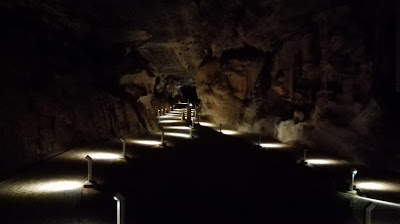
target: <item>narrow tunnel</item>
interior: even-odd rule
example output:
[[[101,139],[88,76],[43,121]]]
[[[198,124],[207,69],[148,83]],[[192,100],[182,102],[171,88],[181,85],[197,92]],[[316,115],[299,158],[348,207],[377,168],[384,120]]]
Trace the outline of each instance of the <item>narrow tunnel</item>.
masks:
[[[398,129],[400,70],[399,62],[400,50],[400,5],[394,0],[383,1],[373,0],[265,0],[245,1],[195,0],[149,1],[104,0],[96,1],[0,0],[0,22],[2,29],[0,59],[0,223],[299,223],[355,223],[397,223],[400,218],[400,133]]]

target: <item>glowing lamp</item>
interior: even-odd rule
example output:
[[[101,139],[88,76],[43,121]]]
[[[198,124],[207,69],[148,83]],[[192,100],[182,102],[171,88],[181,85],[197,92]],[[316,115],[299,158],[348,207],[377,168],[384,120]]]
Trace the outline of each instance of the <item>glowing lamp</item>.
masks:
[[[351,174],[352,176],[349,188],[349,192],[354,193],[355,193],[354,188],[354,183],[355,175],[356,175],[358,171],[354,168],[351,170]]]
[[[126,158],[126,140],[124,138],[120,138],[120,140],[122,143],[122,157]]]

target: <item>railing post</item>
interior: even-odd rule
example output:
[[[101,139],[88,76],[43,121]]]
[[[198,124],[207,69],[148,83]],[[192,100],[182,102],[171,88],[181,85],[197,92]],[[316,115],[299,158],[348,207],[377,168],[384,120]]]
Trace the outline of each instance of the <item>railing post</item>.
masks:
[[[117,202],[117,224],[125,224],[125,198],[120,194],[118,193],[114,196],[114,200],[118,201]]]
[[[122,157],[126,157],[126,140],[124,138],[120,138],[120,140],[122,143]]]
[[[377,206],[371,202],[366,206],[365,211],[364,224],[372,224],[371,220],[372,216],[371,214],[373,209]]]
[[[88,155],[84,158],[87,160],[88,164],[88,178],[86,182],[85,180],[84,187],[86,188],[91,187],[95,184],[95,180],[94,182],[92,172],[92,167],[93,159]]]
[[[161,145],[164,145],[164,131],[162,126],[161,129]]]
[[[191,109],[190,103],[187,107],[187,112],[186,110],[187,114],[187,122],[188,124],[191,120],[191,114],[192,116],[191,112],[192,114]]]

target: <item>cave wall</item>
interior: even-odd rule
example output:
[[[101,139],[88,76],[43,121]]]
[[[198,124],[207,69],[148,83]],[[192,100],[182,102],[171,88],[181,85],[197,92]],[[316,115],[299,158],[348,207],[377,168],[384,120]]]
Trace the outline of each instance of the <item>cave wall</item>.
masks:
[[[260,1],[249,3],[241,3],[246,7],[236,14],[233,27],[221,27],[212,45],[213,57],[204,61],[197,72],[197,86],[199,97],[202,102],[202,113],[211,117],[216,122],[244,131],[259,133],[283,142],[307,144],[311,147],[345,157],[356,162],[368,163],[379,149],[379,140],[382,111],[381,106],[374,97],[374,66],[372,58],[368,55],[364,32],[353,13],[350,4],[334,4],[330,1],[305,1],[300,6],[291,1]],[[234,56],[225,54],[234,48]],[[256,55],[248,51],[258,51]]]
[[[0,180],[7,177],[26,165],[33,164],[82,144],[89,144],[121,137],[136,137],[158,129],[156,115],[157,109],[168,107],[178,94],[174,86],[175,79],[155,74],[148,70],[148,62],[134,50],[128,50],[119,44],[102,44],[100,40],[91,38],[91,34],[81,27],[85,25],[80,21],[71,24],[70,18],[59,20],[48,11],[28,2],[17,2],[11,3],[2,1],[0,6],[2,31],[1,40],[2,50],[0,54],[0,98],[1,102],[0,113]]]

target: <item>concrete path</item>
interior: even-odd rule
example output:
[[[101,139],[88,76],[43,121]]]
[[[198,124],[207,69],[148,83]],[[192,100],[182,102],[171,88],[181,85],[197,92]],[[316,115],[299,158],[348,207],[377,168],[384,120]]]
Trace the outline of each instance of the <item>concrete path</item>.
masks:
[[[306,156],[307,165],[306,166],[316,170],[323,175],[327,175],[331,180],[338,190],[340,196],[349,202],[353,215],[355,223],[364,223],[365,209],[370,202],[377,206],[372,211],[372,223],[400,223],[400,173],[383,170],[375,170],[359,164],[355,164],[340,158],[318,151],[307,149]],[[222,127],[222,134],[233,136],[247,140],[255,145],[260,145],[266,150],[275,154],[280,154],[298,161],[302,160],[304,156],[303,149],[271,141],[266,141],[256,135],[246,133],[242,133],[228,127]],[[352,194],[347,192],[351,177],[351,171],[354,167],[358,170],[355,180],[354,185],[357,195]],[[219,132],[219,125],[211,122],[202,122],[203,125],[214,129]]]
[[[100,173],[102,169],[106,169],[115,159],[119,158],[120,153],[117,148],[91,147],[89,148],[79,148],[73,149],[56,157],[31,167],[19,174],[0,183],[0,223],[25,223],[28,217],[29,223],[79,223],[81,219],[80,214],[81,193],[83,184],[87,178],[87,164],[85,158],[86,154],[94,157],[94,175],[100,184],[102,181]]]
[[[303,155],[301,149],[275,142],[262,140],[260,144],[265,150],[258,148],[258,137],[222,127],[222,133],[218,133],[220,126],[203,120],[194,130],[181,121],[182,113],[186,115],[186,109],[179,108],[159,118],[164,132],[165,147],[161,147],[161,132],[139,138],[127,139],[127,159],[121,159],[122,143],[118,140],[89,147],[76,148],[30,168],[19,174],[0,183],[0,223],[116,223],[116,204],[112,197],[118,192],[127,197],[127,223],[265,223],[278,218],[280,223],[292,223],[296,220],[301,223],[362,223],[365,206],[372,201],[378,205],[373,214],[373,223],[398,223],[400,213],[396,204],[385,203],[381,201],[400,202],[399,185],[397,174],[389,174],[370,170],[364,167],[358,166],[359,172],[356,179],[356,185],[362,197],[342,193],[337,196],[332,195],[337,189],[342,190],[347,186],[348,170],[356,165],[333,157],[309,151],[307,156],[308,166],[295,164]],[[86,155],[90,155],[94,160],[94,179],[100,184],[95,189],[86,189],[82,187],[87,177],[87,168]],[[371,200],[366,197],[382,200]]]

